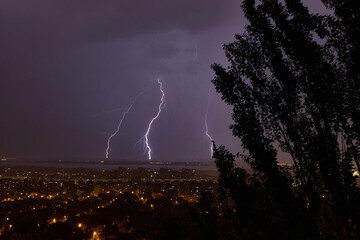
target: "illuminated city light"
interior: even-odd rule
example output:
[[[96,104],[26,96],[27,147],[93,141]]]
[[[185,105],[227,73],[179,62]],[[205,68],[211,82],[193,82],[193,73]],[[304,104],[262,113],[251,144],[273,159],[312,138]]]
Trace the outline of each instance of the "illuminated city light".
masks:
[[[165,168],[161,170],[145,169],[141,167],[137,169],[119,167],[118,171],[109,170],[57,169],[39,169],[30,173],[20,167],[7,174],[7,178],[0,181],[0,189],[4,189],[0,199],[12,200],[11,193],[16,192],[20,195],[22,192],[22,202],[5,202],[9,210],[21,205],[17,212],[21,216],[25,214],[40,216],[44,213],[43,217],[47,222],[38,221],[33,224],[39,229],[40,239],[46,239],[47,234],[55,228],[61,229],[64,223],[73,228],[73,233],[78,233],[90,239],[97,240],[111,238],[112,234],[102,230],[109,226],[117,226],[117,209],[127,208],[137,216],[141,213],[150,211],[156,217],[162,218],[162,207],[164,203],[169,206],[188,207],[188,205],[198,201],[198,197],[193,197],[194,192],[213,188],[215,177],[204,185],[203,180],[208,179],[207,175],[201,176],[193,169],[176,170]],[[18,231],[19,227],[16,215],[5,208],[3,219],[3,224],[0,233],[8,231]],[[109,223],[97,222],[89,224],[88,219],[89,215],[98,216],[104,213],[115,220]],[[129,226],[134,226],[142,219],[130,215],[125,219]],[[101,189],[102,196],[96,198],[91,195],[95,189]],[[95,174],[99,181],[92,181],[88,182],[85,180],[94,176]],[[166,202],[154,203],[157,199],[165,199]],[[60,240],[63,231],[55,232]],[[27,181],[23,180],[23,173],[27,173]],[[153,222],[150,222],[147,228],[151,230]],[[63,195],[64,188],[68,194]],[[32,199],[29,205],[27,199]],[[93,198],[89,201],[88,197]],[[189,181],[193,183],[188,185]],[[54,215],[46,215],[50,213]]]
[[[95,230],[93,233],[93,239],[98,239],[97,232]]]

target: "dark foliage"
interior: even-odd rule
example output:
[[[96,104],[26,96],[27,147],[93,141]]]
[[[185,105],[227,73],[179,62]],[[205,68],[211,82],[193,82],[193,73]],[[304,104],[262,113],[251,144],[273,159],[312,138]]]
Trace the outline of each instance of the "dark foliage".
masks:
[[[243,239],[356,239],[359,235],[358,229],[360,208],[357,203],[359,199],[359,193],[354,172],[359,169],[360,139],[360,66],[359,29],[360,5],[358,1],[323,1],[327,7],[335,10],[333,15],[311,14],[300,0],[243,0],[242,8],[249,23],[244,34],[235,36],[235,42],[223,46],[230,65],[227,69],[215,63],[212,67],[217,75],[213,82],[225,102],[233,107],[233,117],[234,123],[231,127],[233,134],[241,139],[243,147],[249,154],[243,158],[250,166],[254,173],[250,175],[234,165],[235,157],[223,147],[216,148],[214,156],[219,171],[220,199],[239,236]],[[292,170],[278,165],[278,151],[289,153],[293,162]]]

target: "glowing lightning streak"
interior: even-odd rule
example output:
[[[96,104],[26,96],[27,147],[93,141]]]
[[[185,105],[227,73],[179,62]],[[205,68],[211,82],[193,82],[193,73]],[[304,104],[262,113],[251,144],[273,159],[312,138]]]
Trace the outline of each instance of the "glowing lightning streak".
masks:
[[[211,155],[210,157],[212,158],[213,154],[213,141],[214,141],[212,137],[209,134],[208,121],[207,123],[208,118],[208,114],[210,106],[210,87],[209,89],[208,98],[208,102],[206,111],[205,116],[205,128],[206,132],[205,133],[206,135],[209,139],[211,143],[210,147]]]
[[[161,102],[159,106],[158,107],[158,111],[156,115],[150,122],[148,126],[148,128],[144,136],[145,137],[145,141],[146,147],[148,150],[148,159],[151,160],[151,152],[152,152],[151,148],[149,144],[148,136],[151,129],[151,127],[153,123],[159,116],[161,114],[162,108],[165,103],[165,94],[162,88],[162,83],[158,77],[157,81],[160,86],[160,90],[162,95],[161,98]]]
[[[105,156],[107,160],[108,158],[109,152],[111,139],[118,133],[123,121],[124,121],[125,117],[129,112],[130,111],[137,100],[147,89],[145,89],[145,90],[141,92],[134,98],[132,102],[128,108],[123,114],[121,119],[118,124],[116,131],[110,135],[107,141],[107,147]]]
[[[198,49],[196,44],[194,48],[195,48],[195,55],[193,59],[193,61],[196,61],[198,57]]]

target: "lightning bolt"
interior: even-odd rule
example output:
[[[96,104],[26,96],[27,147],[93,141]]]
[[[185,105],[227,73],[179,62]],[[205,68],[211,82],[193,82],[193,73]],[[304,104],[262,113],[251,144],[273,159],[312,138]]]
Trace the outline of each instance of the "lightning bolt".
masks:
[[[205,116],[205,122],[204,120],[205,126],[205,133],[206,135],[209,139],[211,143],[210,144],[210,153],[211,153],[210,157],[212,158],[213,154],[213,144],[214,140],[213,139],[209,133],[208,122],[208,116],[210,105],[210,89],[209,87],[208,100]]]
[[[130,105],[125,112],[123,112],[122,118],[120,120],[115,131],[109,137],[107,141],[107,146],[105,155],[106,159],[108,159],[110,146],[111,139],[118,133],[123,122],[126,116],[130,111],[137,100],[147,89],[145,89],[136,96],[133,100]]]
[[[152,125],[155,120],[160,116],[162,109],[162,108],[165,103],[165,92],[164,92],[162,87],[162,83],[158,77],[157,81],[159,85],[160,90],[162,95],[161,98],[161,102],[158,107],[158,111],[156,115],[153,117],[148,126],[147,130],[145,134],[139,141],[142,139],[145,139],[145,144],[148,151],[148,159],[151,160],[151,156],[152,150],[150,146],[148,136],[151,130]]]
[[[195,51],[195,55],[193,59],[193,61],[196,61],[198,57],[198,49],[196,44],[194,47]]]

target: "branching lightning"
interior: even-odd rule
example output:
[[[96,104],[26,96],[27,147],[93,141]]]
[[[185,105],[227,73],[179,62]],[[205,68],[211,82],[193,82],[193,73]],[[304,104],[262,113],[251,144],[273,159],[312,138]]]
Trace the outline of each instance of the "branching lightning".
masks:
[[[161,102],[158,107],[158,111],[157,114],[153,117],[148,126],[147,130],[145,134],[140,140],[143,139],[145,139],[145,144],[148,151],[148,159],[151,160],[151,156],[152,150],[150,146],[148,136],[151,130],[152,125],[155,120],[160,116],[162,109],[165,103],[165,92],[164,92],[162,87],[162,83],[158,77],[157,81],[159,85],[162,96],[161,97]]]
[[[139,93],[133,100],[130,105],[125,112],[123,112],[122,118],[120,120],[117,126],[116,131],[112,133],[109,137],[107,141],[107,146],[105,156],[107,160],[109,156],[110,145],[111,139],[118,133],[123,122],[126,116],[130,111],[137,100],[147,89],[145,89],[145,90]]]
[[[210,105],[210,89],[209,87],[208,100],[205,116],[205,122],[204,120],[205,126],[205,133],[208,138],[209,138],[210,142],[210,155],[211,153],[210,157],[212,158],[213,154],[213,144],[214,140],[213,139],[209,133],[208,122],[208,116]]]

